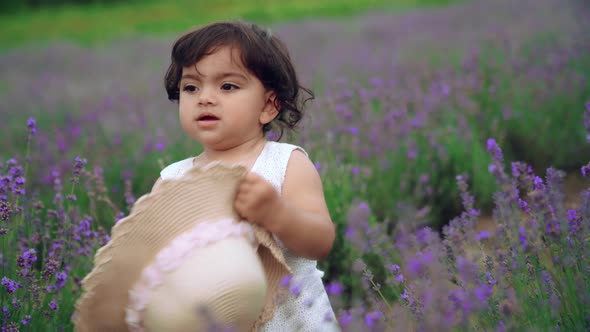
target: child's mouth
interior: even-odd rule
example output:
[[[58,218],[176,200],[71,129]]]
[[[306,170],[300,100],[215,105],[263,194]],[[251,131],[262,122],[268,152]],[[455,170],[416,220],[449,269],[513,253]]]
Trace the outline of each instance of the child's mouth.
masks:
[[[203,115],[198,118],[197,121],[201,122],[202,121],[216,121],[220,119],[213,115],[211,115],[205,114],[207,115]]]
[[[219,118],[211,114],[203,114],[197,118],[197,123],[203,128],[208,128],[212,127],[216,125],[219,119]]]

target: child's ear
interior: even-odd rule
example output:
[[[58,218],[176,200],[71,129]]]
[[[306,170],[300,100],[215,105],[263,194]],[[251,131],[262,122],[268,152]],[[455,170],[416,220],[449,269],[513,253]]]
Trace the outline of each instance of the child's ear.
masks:
[[[266,102],[260,115],[259,120],[262,125],[269,123],[276,118],[279,112],[279,103],[276,98],[276,94],[274,91],[270,91],[265,94]]]

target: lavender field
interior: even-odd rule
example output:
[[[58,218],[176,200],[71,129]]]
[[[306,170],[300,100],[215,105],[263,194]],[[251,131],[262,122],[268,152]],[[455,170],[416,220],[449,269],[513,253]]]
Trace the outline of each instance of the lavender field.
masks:
[[[448,7],[399,13],[368,13],[351,19],[309,20],[271,25],[271,29],[289,45],[304,84],[313,88],[317,97],[309,106],[302,129],[287,140],[305,147],[322,176],[326,197],[338,234],[331,256],[318,264],[326,273],[326,285],[344,331],[590,331],[590,3],[583,0],[474,0]],[[162,82],[174,36],[141,39],[119,39],[105,46],[87,48],[67,43],[23,46],[0,53],[0,112],[2,127],[0,139],[1,331],[69,331],[74,302],[80,294],[80,281],[91,269],[94,252],[108,241],[111,226],[128,213],[135,199],[149,191],[163,166],[199,152],[201,148],[184,136],[178,122],[177,105],[168,102]],[[582,192],[564,192],[563,180],[572,177]],[[480,220],[493,215],[494,224],[482,231]]]

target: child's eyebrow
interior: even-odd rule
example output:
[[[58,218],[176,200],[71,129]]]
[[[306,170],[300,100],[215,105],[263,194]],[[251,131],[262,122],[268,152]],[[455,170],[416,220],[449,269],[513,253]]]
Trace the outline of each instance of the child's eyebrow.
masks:
[[[227,78],[234,77],[240,78],[248,82],[248,78],[244,75],[240,73],[236,72],[223,72],[225,73],[220,73],[216,75],[214,75],[214,78],[218,80]],[[181,80],[187,79],[200,80],[200,79],[205,77],[204,75],[200,75],[191,73],[187,73],[182,75]]]

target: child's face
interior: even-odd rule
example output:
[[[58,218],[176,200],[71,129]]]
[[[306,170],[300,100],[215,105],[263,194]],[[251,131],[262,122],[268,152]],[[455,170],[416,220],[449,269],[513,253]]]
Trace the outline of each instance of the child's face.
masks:
[[[197,71],[194,66],[184,67],[180,83],[179,114],[182,127],[189,136],[198,141],[206,147],[217,149],[229,149],[250,140],[260,138],[262,134],[262,125],[271,121],[277,113],[273,105],[274,93],[266,91],[259,79],[243,67],[239,58],[239,50],[228,47],[220,47],[213,53],[203,58],[196,63]]]

